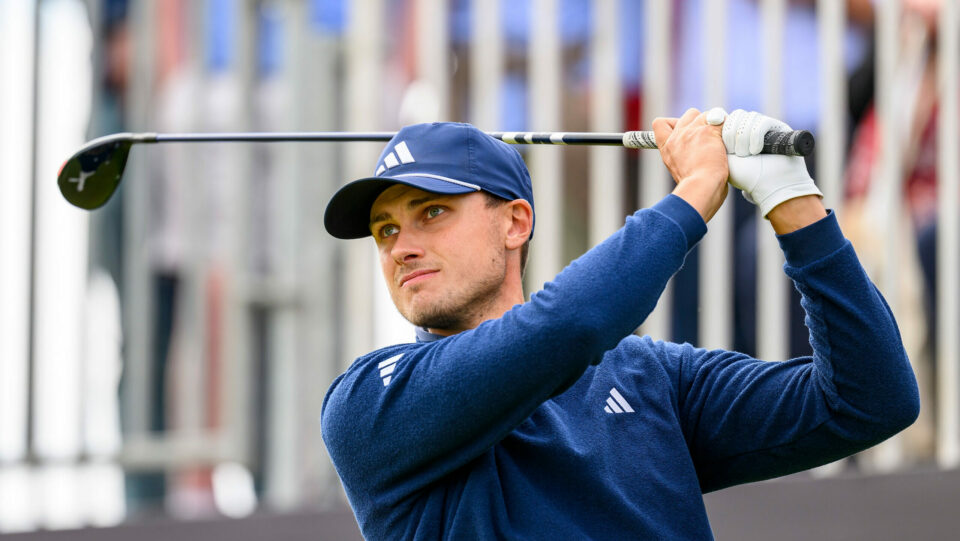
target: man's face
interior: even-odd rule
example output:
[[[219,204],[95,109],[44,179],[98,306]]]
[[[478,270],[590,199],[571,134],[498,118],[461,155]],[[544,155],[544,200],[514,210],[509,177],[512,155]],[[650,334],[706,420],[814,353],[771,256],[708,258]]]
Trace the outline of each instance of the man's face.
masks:
[[[435,330],[457,332],[471,328],[480,322],[486,309],[495,303],[506,275],[506,251],[502,221],[502,210],[487,207],[487,196],[479,192],[462,195],[441,195],[398,184],[388,189],[379,196],[371,208],[371,231],[377,244],[382,271],[393,301],[402,315],[414,325]]]

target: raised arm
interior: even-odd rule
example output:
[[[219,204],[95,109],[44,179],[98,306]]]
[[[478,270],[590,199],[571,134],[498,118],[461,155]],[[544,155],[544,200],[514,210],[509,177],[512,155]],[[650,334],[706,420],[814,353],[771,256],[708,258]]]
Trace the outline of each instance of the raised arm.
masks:
[[[704,491],[792,473],[829,462],[874,445],[910,425],[919,414],[918,388],[891,311],[860,265],[850,243],[843,238],[833,214],[814,223],[778,238],[787,260],[785,269],[801,293],[814,356],[782,362],[764,362],[736,353],[688,348],[679,361],[681,419]]]
[[[741,111],[731,114],[724,126],[724,139],[733,154],[739,150],[742,156],[730,156],[730,183],[744,191],[770,221],[786,257],[785,270],[800,291],[814,356],[782,362],[764,362],[736,353],[688,348],[678,361],[681,419],[704,491],[709,491],[740,483],[784,475],[836,460],[882,441],[913,423],[919,412],[917,383],[902,345],[893,314],[860,265],[852,246],[844,239],[834,216],[828,214],[801,158],[777,156],[750,156],[750,149],[736,145],[736,134],[751,133],[750,124],[760,125],[759,138],[771,123]]]

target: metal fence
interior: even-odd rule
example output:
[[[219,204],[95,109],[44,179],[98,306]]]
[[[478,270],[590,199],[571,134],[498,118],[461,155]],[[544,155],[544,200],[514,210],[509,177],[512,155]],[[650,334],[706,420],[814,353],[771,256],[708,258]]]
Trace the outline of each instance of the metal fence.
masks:
[[[877,282],[897,316],[923,387],[924,424],[857,459],[864,472],[895,470],[934,460],[942,468],[955,468],[960,460],[960,311],[958,17],[957,0],[944,0],[936,17],[925,21],[901,1],[877,1],[873,22],[860,19],[861,2],[602,0],[470,0],[164,0],[0,0],[0,159],[6,174],[0,220],[0,531],[112,524],[162,502],[173,515],[246,514],[258,506],[281,510],[343,506],[341,491],[319,435],[319,411],[326,386],[357,356],[379,346],[412,339],[412,327],[397,314],[377,272],[372,242],[337,242],[324,232],[320,218],[328,197],[345,181],[370,174],[380,149],[378,144],[185,145],[133,150],[121,191],[107,207],[89,214],[68,207],[53,187],[58,165],[84,140],[110,131],[387,130],[428,119],[468,121],[490,130],[624,131],[691,107],[755,108],[817,133],[815,177]],[[791,352],[791,288],[774,234],[736,194],[710,222],[710,232],[640,330],[653,336],[724,348],[745,346],[767,361],[786,360]],[[656,152],[535,146],[523,151],[534,181],[538,232],[525,279],[528,294],[553,277],[566,263],[613,232],[632,209],[653,205],[673,185]],[[925,302],[911,202],[912,170],[923,156],[934,156],[936,177],[934,313]],[[868,188],[857,201],[847,184],[864,127],[851,125],[848,98],[858,62],[875,89],[876,151]],[[913,124],[933,99],[935,146]]]

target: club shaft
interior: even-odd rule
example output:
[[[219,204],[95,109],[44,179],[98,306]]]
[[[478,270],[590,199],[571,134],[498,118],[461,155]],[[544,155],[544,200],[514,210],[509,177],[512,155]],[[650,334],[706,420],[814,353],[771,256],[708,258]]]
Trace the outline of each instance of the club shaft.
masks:
[[[365,141],[376,142],[387,142],[395,136],[394,132],[267,132],[261,133],[252,132],[248,133],[179,133],[157,134],[136,134],[144,136],[136,138],[140,142],[240,142],[361,142]],[[624,146],[624,133],[560,132],[487,132],[490,136],[511,144],[599,145]],[[628,132],[647,134],[651,141],[654,132]]]
[[[387,142],[396,134],[391,132],[238,132],[236,133],[190,133],[136,134],[146,136],[137,142],[301,142]]]
[[[241,132],[237,133],[152,133],[132,134],[136,142],[347,142],[387,142],[395,136],[395,132]],[[636,149],[657,149],[653,131],[632,131],[623,133],[570,132],[487,132],[490,136],[511,144],[595,145],[620,146]],[[767,133],[763,153],[793,155],[807,155],[812,152],[814,141],[812,133],[802,130],[780,133]]]

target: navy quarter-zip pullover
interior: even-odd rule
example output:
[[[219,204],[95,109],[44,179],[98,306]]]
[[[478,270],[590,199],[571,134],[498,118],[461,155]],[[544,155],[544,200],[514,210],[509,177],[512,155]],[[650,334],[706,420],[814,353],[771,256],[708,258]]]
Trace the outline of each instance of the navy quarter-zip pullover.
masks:
[[[891,311],[862,268],[832,215],[778,239],[786,257],[785,270],[802,294],[814,355],[781,362],[764,362],[736,352],[700,349],[632,334],[655,305],[669,278],[681,267],[686,254],[707,231],[701,216],[683,200],[671,194],[652,208],[635,212],[618,232],[576,260],[525,303],[473,329],[444,338],[420,331],[417,342],[387,347],[357,359],[329,388],[321,416],[323,436],[363,534],[369,539],[711,539],[702,493],[742,483],[780,476],[827,463],[876,444],[913,423],[919,411],[918,389]]]

